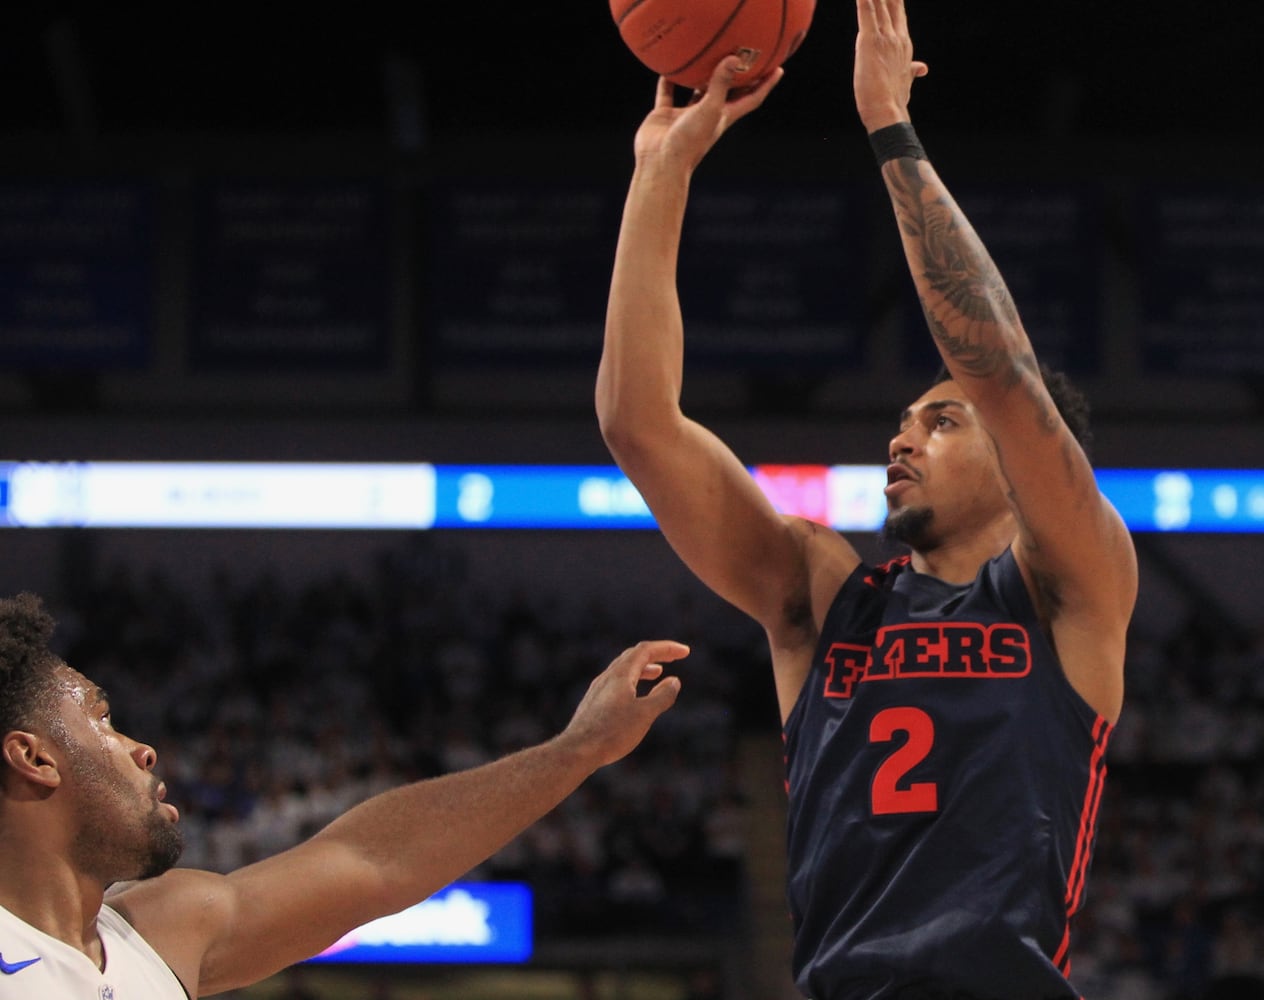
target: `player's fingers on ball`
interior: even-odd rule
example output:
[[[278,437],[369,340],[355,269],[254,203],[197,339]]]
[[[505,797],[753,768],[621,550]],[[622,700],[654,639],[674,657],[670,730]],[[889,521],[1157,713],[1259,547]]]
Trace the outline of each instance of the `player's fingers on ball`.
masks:
[[[703,96],[713,95],[713,99],[722,102],[731,88],[741,65],[740,57],[729,55],[719,61],[714,68]]]
[[[655,106],[656,108],[671,107],[674,103],[674,85],[666,76],[659,76],[657,84]]]
[[[746,99],[752,107],[757,106],[763,102],[771,91],[781,80],[784,76],[784,69],[778,66],[763,78],[757,84],[750,92]]]

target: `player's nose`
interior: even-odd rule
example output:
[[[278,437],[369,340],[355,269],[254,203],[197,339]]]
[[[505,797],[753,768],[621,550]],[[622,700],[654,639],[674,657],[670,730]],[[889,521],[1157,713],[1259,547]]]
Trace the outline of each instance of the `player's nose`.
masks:
[[[141,769],[147,771],[152,771],[156,765],[157,761],[157,754],[155,749],[151,745],[135,742],[132,757]]]
[[[892,461],[903,455],[911,454],[916,450],[917,444],[916,440],[917,428],[913,425],[900,431],[890,439],[888,447],[888,458]]]

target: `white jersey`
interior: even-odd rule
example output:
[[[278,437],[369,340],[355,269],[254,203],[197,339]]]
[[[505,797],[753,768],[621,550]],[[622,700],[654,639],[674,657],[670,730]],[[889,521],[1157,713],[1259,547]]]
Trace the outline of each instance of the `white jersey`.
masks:
[[[103,906],[96,921],[105,956],[104,972],[83,952],[38,930],[0,907],[0,1000],[188,1000],[182,985],[169,967],[137,931],[109,906]]]

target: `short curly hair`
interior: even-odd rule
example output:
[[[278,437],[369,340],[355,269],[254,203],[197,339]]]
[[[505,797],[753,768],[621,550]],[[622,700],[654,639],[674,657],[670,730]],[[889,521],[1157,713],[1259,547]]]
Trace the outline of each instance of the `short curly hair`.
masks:
[[[32,727],[49,709],[57,687],[52,669],[62,661],[48,647],[56,623],[38,596],[24,591],[13,598],[0,599],[0,736],[15,729]]]
[[[1051,368],[1043,362],[1039,362],[1040,375],[1060,415],[1085,454],[1091,458],[1093,435],[1090,419],[1090,405],[1085,395],[1064,372]],[[941,366],[931,384],[936,385],[954,378],[946,366]]]

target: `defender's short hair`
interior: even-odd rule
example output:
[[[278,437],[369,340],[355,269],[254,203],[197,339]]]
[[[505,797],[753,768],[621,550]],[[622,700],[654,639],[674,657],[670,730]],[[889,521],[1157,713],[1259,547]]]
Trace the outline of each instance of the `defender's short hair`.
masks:
[[[61,659],[49,649],[49,642],[55,628],[55,620],[45,609],[40,598],[33,594],[24,592],[16,596],[0,600],[0,735],[16,729],[32,726],[49,707],[55,690],[53,669]]]

